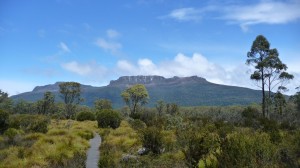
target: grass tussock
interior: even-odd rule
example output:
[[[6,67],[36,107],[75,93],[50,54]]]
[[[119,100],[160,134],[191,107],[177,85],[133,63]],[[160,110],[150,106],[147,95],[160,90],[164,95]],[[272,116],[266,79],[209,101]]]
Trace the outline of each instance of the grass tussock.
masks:
[[[135,154],[139,147],[141,147],[141,143],[135,130],[132,129],[127,121],[123,120],[118,128],[114,130],[114,129],[109,128],[100,130],[99,133],[102,137],[104,140],[100,147],[101,156],[99,162],[99,167],[106,167],[108,166],[113,167],[119,164],[124,154]]]
[[[20,144],[10,145],[4,149],[0,149],[0,168],[9,167],[13,168],[16,167],[52,167],[56,168],[61,167],[84,167],[86,158],[86,152],[89,147],[89,139],[93,137],[93,133],[97,128],[97,123],[94,121],[87,121],[81,122],[70,120],[52,120],[47,133],[30,133],[23,135],[20,137],[22,140]],[[5,137],[0,136],[1,143],[4,143]]]

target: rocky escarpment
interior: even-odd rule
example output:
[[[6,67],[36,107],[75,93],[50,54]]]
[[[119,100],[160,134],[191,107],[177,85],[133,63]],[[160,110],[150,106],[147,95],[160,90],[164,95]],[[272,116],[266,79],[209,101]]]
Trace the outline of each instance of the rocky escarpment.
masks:
[[[128,86],[136,84],[143,84],[147,86],[158,85],[174,85],[178,84],[195,83],[208,83],[206,80],[206,79],[199,77],[195,76],[187,77],[176,77],[176,76],[172,78],[165,78],[161,76],[123,76],[116,80],[112,80],[109,85],[110,86]]]

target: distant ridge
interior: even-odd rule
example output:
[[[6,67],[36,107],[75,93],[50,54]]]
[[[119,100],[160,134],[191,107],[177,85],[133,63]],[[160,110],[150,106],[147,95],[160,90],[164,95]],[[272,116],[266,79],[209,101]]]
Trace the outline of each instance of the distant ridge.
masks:
[[[84,105],[93,106],[93,102],[97,99],[103,99],[101,98],[110,99],[113,103],[114,107],[122,107],[126,104],[124,104],[120,95],[123,90],[128,87],[135,84],[144,84],[149,92],[150,100],[148,106],[153,107],[158,100],[163,100],[166,102],[172,102],[177,103],[182,106],[189,106],[214,105],[218,106],[223,105],[244,105],[261,102],[261,93],[260,91],[247,88],[232,86],[221,85],[212,83],[201,77],[194,76],[188,77],[177,77],[167,78],[160,76],[123,76],[115,80],[110,81],[109,85],[100,87],[85,85],[81,84],[82,96],[85,100]],[[21,99],[29,101],[37,101],[43,97],[44,92],[49,91],[56,95],[56,100],[60,102],[59,89],[59,84],[62,82],[55,82],[57,83],[43,86],[38,86],[33,89],[33,91],[19,94],[11,97],[16,100]]]
[[[127,86],[137,84],[152,85],[171,85],[189,83],[205,83],[207,82],[206,79],[199,77],[195,76],[187,77],[176,77],[176,76],[172,78],[165,78],[161,76],[145,76],[139,75],[141,76],[123,76],[116,80],[111,80],[109,86]]]

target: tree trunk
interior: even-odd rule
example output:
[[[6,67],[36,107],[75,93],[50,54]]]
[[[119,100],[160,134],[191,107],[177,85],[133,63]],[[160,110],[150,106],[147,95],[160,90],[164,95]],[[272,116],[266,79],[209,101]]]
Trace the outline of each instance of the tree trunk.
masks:
[[[263,67],[261,70],[262,75],[261,79],[262,77],[262,109],[263,117],[267,116],[265,114],[265,85],[264,76]]]

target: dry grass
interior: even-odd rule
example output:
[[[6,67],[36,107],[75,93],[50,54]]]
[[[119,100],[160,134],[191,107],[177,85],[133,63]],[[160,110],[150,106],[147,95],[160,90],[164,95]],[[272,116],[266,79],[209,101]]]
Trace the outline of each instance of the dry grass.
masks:
[[[70,120],[52,120],[50,125],[49,130],[46,134],[38,133],[32,133],[26,134],[21,137],[22,143],[7,147],[1,150],[0,151],[0,168],[9,167],[13,168],[26,167],[64,167],[70,165],[74,165],[74,161],[77,166],[81,167],[84,162],[86,158],[86,152],[89,147],[88,139],[93,138],[93,132],[97,130],[97,123],[94,121],[87,121],[81,122]],[[4,137],[0,137],[1,141],[3,141]]]

